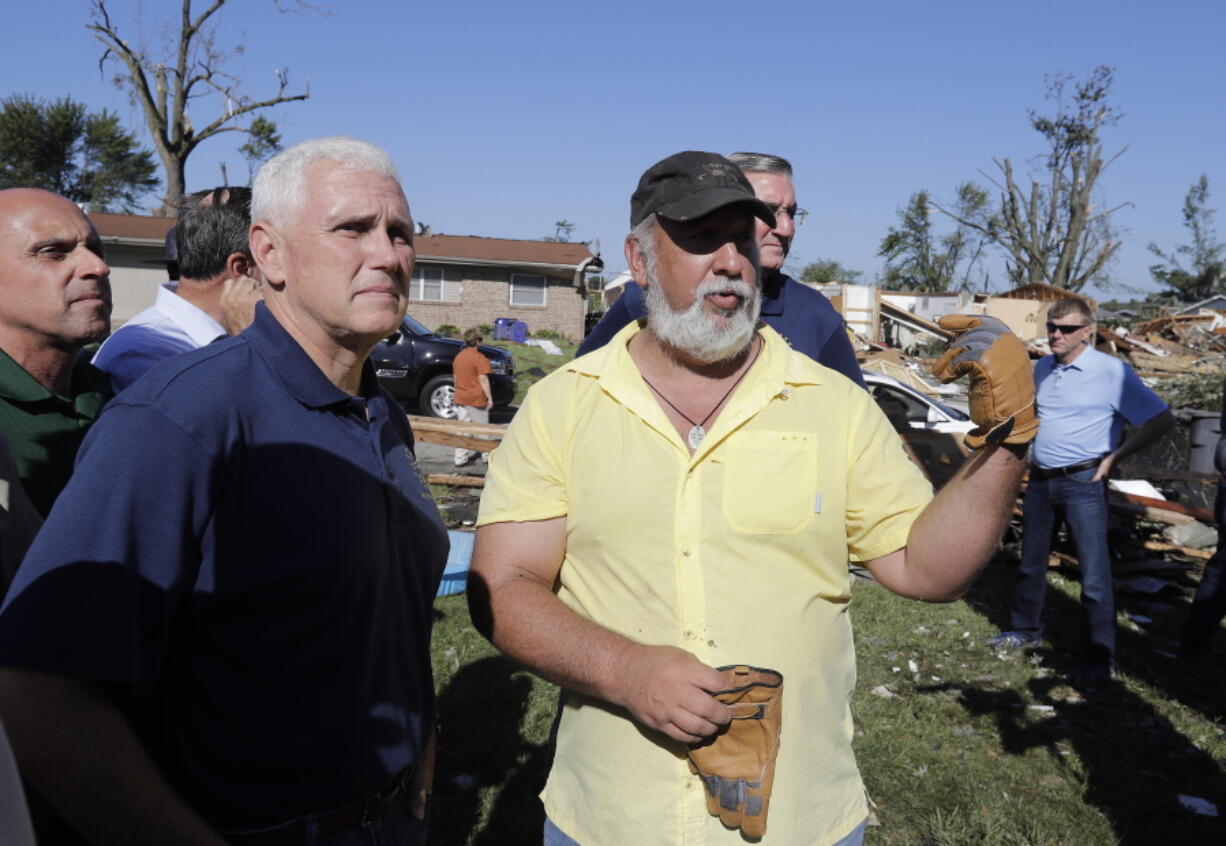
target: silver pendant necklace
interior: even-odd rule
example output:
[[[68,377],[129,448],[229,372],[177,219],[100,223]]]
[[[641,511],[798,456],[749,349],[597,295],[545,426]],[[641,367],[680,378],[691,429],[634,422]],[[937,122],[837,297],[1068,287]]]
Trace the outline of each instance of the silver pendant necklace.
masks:
[[[644,377],[643,378],[644,383],[687,422],[691,424],[686,440],[691,450],[697,450],[706,435],[705,425],[734,390],[750,369],[760,351],[760,346],[755,349],[754,355],[730,387],[700,422],[695,421],[687,415]]]

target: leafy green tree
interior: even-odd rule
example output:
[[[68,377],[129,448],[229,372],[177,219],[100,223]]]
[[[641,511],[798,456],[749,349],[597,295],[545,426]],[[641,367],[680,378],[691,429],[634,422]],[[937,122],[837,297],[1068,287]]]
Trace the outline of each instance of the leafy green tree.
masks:
[[[563,219],[555,222],[555,233],[551,236],[545,236],[541,239],[548,242],[567,243],[571,242],[571,238],[575,225],[573,222]]]
[[[1029,110],[1030,125],[1043,136],[1048,148],[1025,188],[1019,184],[1010,158],[994,159],[1000,177],[984,175],[1000,192],[1000,205],[990,212],[986,207],[969,216],[937,205],[936,209],[978,232],[1006,253],[1009,278],[1016,285],[1046,283],[1077,292],[1090,281],[1106,282],[1108,265],[1121,245],[1109,217],[1128,203],[1105,209],[1095,198],[1101,175],[1127,148],[1105,160],[1101,138],[1102,130],[1117,123],[1120,115],[1110,101],[1115,73],[1109,66],[1098,66],[1086,81],[1074,84],[1071,99],[1066,101],[1067,86],[1075,80],[1067,74],[1048,78],[1047,98],[1056,104],[1055,114],[1049,117]]]
[[[1150,252],[1162,259],[1162,263],[1150,266],[1150,271],[1155,281],[1166,287],[1162,293],[1185,303],[1194,303],[1226,291],[1226,246],[1219,241],[1213,220],[1217,210],[1209,208],[1209,184],[1207,176],[1202,174],[1197,182],[1191,185],[1185,197],[1183,208],[1184,225],[1191,235],[1192,243],[1179,246],[1169,253],[1165,253],[1152,241],[1148,246]],[[1188,262],[1186,269],[1181,258]]]
[[[907,205],[898,211],[899,226],[890,228],[880,244],[878,255],[887,260],[882,286],[896,290],[927,291],[966,290],[975,283],[974,271],[981,268],[982,253],[989,240],[973,226],[959,222],[954,231],[941,234],[934,232],[932,214],[937,208],[926,189],[912,195]],[[989,202],[988,191],[970,182],[958,186],[955,210],[963,217],[985,220],[985,226],[994,225],[986,212]],[[978,278],[986,288],[986,275]]]
[[[819,259],[805,265],[800,274],[800,281],[815,284],[825,284],[839,282],[856,285],[864,273],[844,267],[838,260]]]
[[[90,115],[83,104],[66,97],[50,102],[23,95],[13,95],[0,102],[0,187],[39,187],[53,191],[79,203],[87,203],[96,211],[134,211],[144,197],[159,186],[152,152],[141,147],[135,136],[120,125],[118,116],[105,110]]]
[[[122,66],[112,80],[116,87],[127,90],[134,105],[139,107],[165,172],[166,181],[163,208],[175,208],[183,194],[186,163],[193,151],[204,141],[225,132],[252,132],[256,123],[242,125],[247,118],[279,104],[308,99],[309,91],[291,94],[287,67],[276,70],[278,86],[274,94],[259,99],[246,95],[241,81],[226,66],[246,48],[240,43],[225,49],[217,43],[215,18],[229,0],[209,0],[204,11],[194,14],[191,0],[180,0],[178,12],[164,27],[169,36],[166,49],[155,49],[129,41],[121,35],[121,27],[112,19],[107,0],[92,0],[90,21],[85,26],[105,48],[99,66],[113,59]],[[198,125],[188,115],[189,106],[206,96],[214,98],[217,94],[224,105],[219,115]],[[315,9],[315,4],[297,0],[280,10]]]
[[[248,169],[248,184],[252,181],[254,173],[258,166],[282,149],[281,136],[277,131],[275,123],[263,116],[257,116],[252,122],[248,129],[248,140],[239,147],[239,151],[246,161]]]

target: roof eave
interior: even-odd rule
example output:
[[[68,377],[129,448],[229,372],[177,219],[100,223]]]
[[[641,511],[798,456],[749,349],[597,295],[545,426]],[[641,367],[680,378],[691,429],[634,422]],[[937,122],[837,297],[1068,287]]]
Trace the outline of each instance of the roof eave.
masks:
[[[417,261],[450,265],[465,265],[495,267],[506,267],[552,271],[573,275],[583,263],[569,264],[524,261],[500,259],[488,259],[418,254]]]

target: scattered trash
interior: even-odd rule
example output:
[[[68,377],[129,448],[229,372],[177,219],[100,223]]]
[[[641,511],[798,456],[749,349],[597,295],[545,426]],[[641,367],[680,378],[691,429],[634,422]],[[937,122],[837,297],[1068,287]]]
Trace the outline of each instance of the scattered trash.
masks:
[[[917,662],[913,660],[908,660],[908,669],[913,673],[917,673],[919,669]]]
[[[1179,794],[1178,799],[1181,805],[1195,813],[1201,815],[1215,817],[1219,816],[1217,806],[1211,802],[1202,798],[1183,794]]]
[[[1054,712],[1055,708],[1051,705],[1033,704],[1026,706],[1028,710],[1031,710],[1041,712]]]
[[[885,699],[895,699],[899,698],[898,695],[889,690],[885,685],[879,685],[870,691],[872,694]]]
[[[549,355],[562,355],[563,352],[553,341],[545,339],[535,339],[531,338],[524,341],[525,345],[535,346],[540,348]]]
[[[1217,534],[1216,527],[1207,525],[1197,520],[1181,525],[1168,526],[1162,533],[1173,544],[1194,549],[1203,549],[1216,546],[1217,542]]]

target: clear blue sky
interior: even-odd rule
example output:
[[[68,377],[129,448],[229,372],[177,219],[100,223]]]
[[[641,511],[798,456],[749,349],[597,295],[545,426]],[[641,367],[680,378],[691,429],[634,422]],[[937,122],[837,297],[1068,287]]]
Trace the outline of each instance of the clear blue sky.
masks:
[[[1116,216],[1125,240],[1112,274],[1118,284],[1150,290],[1148,241],[1169,249],[1187,240],[1179,212],[1186,189],[1202,172],[1209,176],[1215,208],[1226,208],[1226,3],[1221,0],[1033,0],[1027,3],[969,2],[680,2],[629,0],[620,3],[336,0],[327,16],[276,13],[272,0],[235,0],[220,17],[219,40],[248,48],[231,66],[257,98],[275,88],[274,68],[288,67],[292,83],[310,79],[311,99],[272,112],[287,143],[339,132],[378,142],[397,160],[415,216],[438,232],[530,239],[552,234],[556,219],[573,220],[577,240],[598,239],[609,270],[620,270],[630,192],[647,165],[682,148],[778,152],[794,161],[799,202],[813,212],[793,246],[793,259],[834,258],[872,278],[882,270],[877,244],[913,191],[924,188],[948,199],[957,183],[993,169],[993,156],[1025,161],[1042,151],[1042,138],[1028,126],[1027,108],[1044,109],[1045,75],[1064,71],[1083,78],[1099,63],[1116,67],[1115,103],[1125,117],[1105,135],[1108,152],[1129,146],[1100,182],[1105,204],[1133,203]],[[75,98],[117,111],[131,127],[144,130],[137,111],[97,68],[101,49],[86,30],[87,0],[43,0],[6,7],[0,93]],[[219,161],[226,160],[232,181],[247,178],[235,134],[204,142],[188,164],[188,188],[197,190],[220,182]],[[157,43],[178,3],[113,0],[111,15],[131,42]],[[197,127],[209,122],[223,104],[208,97],[192,110]],[[1226,210],[1217,227],[1226,238]],[[1128,296],[1119,286],[1105,295]]]

